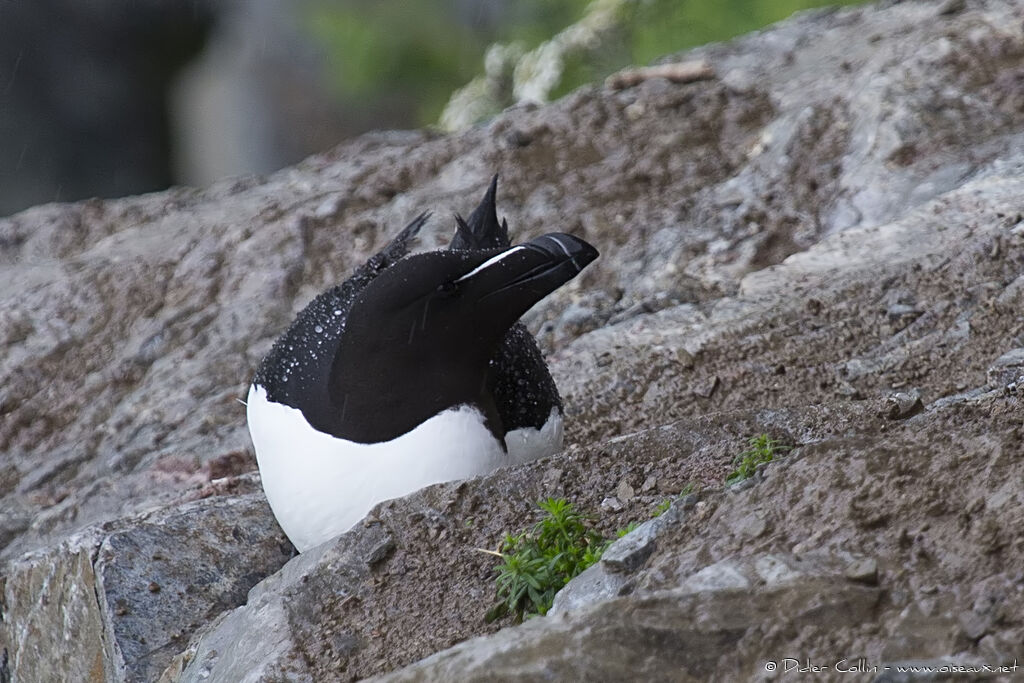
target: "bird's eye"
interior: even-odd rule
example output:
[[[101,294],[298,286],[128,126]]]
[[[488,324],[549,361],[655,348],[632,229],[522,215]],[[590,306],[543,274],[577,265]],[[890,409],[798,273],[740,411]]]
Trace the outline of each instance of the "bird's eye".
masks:
[[[459,284],[455,281],[446,281],[437,287],[437,292],[445,296],[450,296],[456,293],[458,290]]]

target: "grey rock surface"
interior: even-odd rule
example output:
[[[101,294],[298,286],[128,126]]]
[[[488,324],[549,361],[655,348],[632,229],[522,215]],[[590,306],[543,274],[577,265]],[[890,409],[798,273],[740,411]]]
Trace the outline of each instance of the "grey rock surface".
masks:
[[[340,675],[345,671],[345,662],[351,653],[364,645],[363,640],[368,634],[360,630],[357,623],[339,623],[338,616],[346,602],[365,600],[374,566],[382,562],[394,548],[394,542],[383,525],[374,524],[345,535],[337,544],[321,546],[298,557],[281,572],[263,582],[250,594],[248,603],[211,627],[208,633],[178,658],[170,670],[182,669],[170,679],[184,681],[221,680],[266,680],[281,676],[291,680],[323,680],[312,675],[309,662],[330,657]],[[322,629],[325,617],[333,622],[331,636],[324,639]]]
[[[97,680],[154,681],[188,642],[194,631],[213,617],[245,602],[247,591],[261,579],[279,569],[295,552],[272,518],[262,493],[215,497],[87,529],[53,548],[28,555],[7,566],[3,583],[4,618],[0,626],[4,646],[11,654],[12,669],[18,681]]]
[[[762,645],[765,632],[779,631],[826,630],[860,625],[871,620],[879,589],[852,583],[826,561],[801,560],[764,554],[736,563],[729,561],[709,566],[687,579],[678,588],[604,601],[578,611],[536,620],[482,639],[468,641],[397,672],[371,679],[375,681],[600,680],[652,680],[703,681],[724,678],[749,680],[764,673],[767,660],[758,663],[752,656]]]
[[[46,673],[72,678],[94,663],[102,677],[177,680],[337,680],[389,674],[402,680],[473,676],[513,680],[639,671],[649,675],[771,679],[764,662],[793,653],[833,667],[843,656],[878,664],[908,661],[1012,662],[1024,640],[1021,393],[1012,379],[1024,341],[1020,279],[1024,266],[1024,99],[1020,98],[1024,35],[1019,4],[992,0],[954,8],[927,1],[809,13],[745,38],[678,56],[706,61],[719,78],[686,84],[653,77],[622,89],[589,87],[545,108],[512,110],[464,134],[390,133],[368,136],[274,175],[123,200],[39,207],[0,222],[0,532],[5,590],[2,636],[16,680],[32,680],[44,645],[74,632],[68,658],[52,658]],[[254,366],[295,312],[425,208],[436,212],[422,248],[446,242],[453,226],[444,214],[468,210],[493,171],[502,173],[499,207],[520,239],[557,228],[599,244],[603,258],[526,317],[545,349],[567,409],[566,452],[554,458],[384,503],[352,532],[288,563],[242,598],[245,589],[285,561],[269,511],[256,505],[232,535],[214,512],[256,489],[241,405]],[[561,495],[595,516],[596,529],[609,536],[692,486],[697,492],[618,543],[595,569],[579,578],[553,615],[518,627],[482,619],[495,600],[493,550],[504,535],[533,525],[540,497]],[[121,563],[150,551],[133,533],[175,545],[182,563],[223,546],[237,556],[216,568],[243,578],[172,615],[157,604],[181,582],[212,586],[180,564],[151,593],[144,569]],[[736,456],[760,433],[794,448],[738,486],[722,488]],[[185,505],[195,533],[154,532],[134,515],[178,516]],[[916,395],[902,419],[887,419],[887,397]],[[118,626],[116,596],[140,600]],[[119,592],[92,598],[86,587],[109,581]],[[271,546],[242,555],[245,539],[263,539]],[[128,616],[165,614],[147,625]]]

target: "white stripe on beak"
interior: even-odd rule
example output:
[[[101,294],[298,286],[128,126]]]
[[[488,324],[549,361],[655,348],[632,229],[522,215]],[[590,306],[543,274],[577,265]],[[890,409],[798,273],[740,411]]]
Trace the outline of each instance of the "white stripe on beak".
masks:
[[[554,241],[563,252],[571,259],[572,255],[557,235],[547,234],[549,235],[543,235],[541,239],[549,240]]]
[[[496,255],[481,264],[468,273],[454,281],[456,282],[460,282],[469,278],[475,275],[479,272],[500,261],[519,250],[523,250],[524,246],[517,246],[509,250]]]

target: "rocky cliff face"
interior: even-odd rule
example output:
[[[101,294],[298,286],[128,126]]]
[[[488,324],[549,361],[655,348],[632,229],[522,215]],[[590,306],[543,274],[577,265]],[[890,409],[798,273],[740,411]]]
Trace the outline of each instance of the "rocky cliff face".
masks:
[[[274,175],[117,201],[39,207],[0,222],[0,416],[0,543],[3,547],[2,667],[17,680],[332,680],[380,675],[385,680],[773,678],[789,658],[829,669],[859,665],[892,676],[898,663],[1010,665],[1024,639],[1024,452],[1021,395],[1024,377],[1024,13],[1016,2],[920,2],[808,14],[729,44],[702,48],[669,61],[704,60],[714,76],[690,83],[640,75],[581,91],[544,109],[517,109],[465,134],[391,133],[369,136]],[[569,415],[565,454],[477,480],[443,485],[383,505],[346,536],[294,559],[260,495],[239,400],[259,359],[294,313],[423,209],[436,211],[424,249],[448,239],[453,211],[466,212],[493,171],[502,173],[500,207],[519,239],[553,229],[575,232],[602,248],[602,259],[526,319],[547,351]],[[482,620],[493,599],[493,559],[476,551],[533,522],[533,500],[559,494],[592,511],[605,532],[638,520],[691,483],[701,489],[623,539],[560,597],[554,614],[517,627]],[[721,483],[749,436],[766,432],[794,446],[787,456],[731,489]]]

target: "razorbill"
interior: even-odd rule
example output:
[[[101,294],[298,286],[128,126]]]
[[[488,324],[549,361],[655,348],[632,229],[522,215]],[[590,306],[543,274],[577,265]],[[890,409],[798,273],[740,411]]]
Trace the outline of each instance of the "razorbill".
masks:
[[[428,219],[424,213],[343,283],[317,296],[299,315],[261,363],[248,393],[247,418],[267,498],[282,528],[301,552],[348,530],[378,502],[405,495],[430,484],[485,474],[501,466],[545,456],[561,445],[561,405],[540,353],[524,328],[513,329],[520,316],[545,296],[570,280],[599,255],[591,245],[569,234],[551,233],[512,247],[504,230],[504,244],[480,243],[494,239],[493,182],[489,198],[459,227],[450,249],[409,255],[407,244]]]

